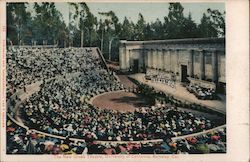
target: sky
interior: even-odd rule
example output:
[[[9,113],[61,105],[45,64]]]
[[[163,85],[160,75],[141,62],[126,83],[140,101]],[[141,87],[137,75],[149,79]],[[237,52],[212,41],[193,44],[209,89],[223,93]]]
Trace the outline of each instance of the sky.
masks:
[[[91,12],[99,19],[102,17],[97,13],[100,12],[106,12],[111,10],[114,11],[120,22],[123,22],[125,16],[130,20],[136,23],[138,19],[138,14],[140,13],[143,15],[146,22],[154,22],[157,18],[162,21],[164,20],[164,17],[168,15],[168,9],[169,5],[168,3],[158,2],[159,3],[154,2],[146,3],[147,2],[139,3],[113,3],[115,2],[110,3],[104,2],[106,3],[100,2],[89,2],[85,3],[89,6]],[[189,11],[191,14],[193,19],[196,23],[200,23],[200,20],[204,12],[209,8],[219,10],[220,12],[224,12],[225,10],[225,4],[223,3],[206,3],[202,2],[204,3],[181,3],[184,8],[184,15],[188,17]],[[67,3],[62,3],[59,2],[55,3],[57,9],[62,13],[65,23],[68,24],[69,18],[69,8]]]

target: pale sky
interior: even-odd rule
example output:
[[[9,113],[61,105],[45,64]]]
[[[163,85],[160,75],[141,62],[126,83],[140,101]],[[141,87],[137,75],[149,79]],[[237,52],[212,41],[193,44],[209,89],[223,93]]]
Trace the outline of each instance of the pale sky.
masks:
[[[115,13],[119,19],[120,22],[123,22],[125,16],[130,20],[131,20],[136,23],[138,19],[138,13],[142,13],[146,22],[152,22],[156,20],[157,18],[163,22],[164,18],[164,17],[168,15],[168,9],[169,5],[168,2],[164,3],[162,2],[158,3],[154,2],[149,3],[143,2],[145,3],[117,3],[111,2],[113,3],[88,2],[89,3],[85,3],[89,6],[91,12],[99,19],[100,19],[100,14],[99,16],[98,12],[107,12],[111,10],[115,12]],[[193,19],[196,23],[200,23],[200,20],[203,14],[208,8],[220,10],[218,11],[223,12],[225,11],[225,4],[223,3],[206,3],[202,2],[204,3],[181,3],[184,8],[184,14],[186,17],[190,11],[191,14]],[[69,14],[69,8],[67,3],[63,3],[57,2],[55,4],[57,8],[62,14],[66,24],[68,24]]]

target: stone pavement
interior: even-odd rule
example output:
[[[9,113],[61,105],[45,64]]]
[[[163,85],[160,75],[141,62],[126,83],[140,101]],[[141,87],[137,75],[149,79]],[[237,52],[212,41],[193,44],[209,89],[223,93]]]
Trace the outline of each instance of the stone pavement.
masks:
[[[117,75],[120,81],[124,86],[126,88],[137,88],[137,85],[130,80],[129,79],[127,75]]]

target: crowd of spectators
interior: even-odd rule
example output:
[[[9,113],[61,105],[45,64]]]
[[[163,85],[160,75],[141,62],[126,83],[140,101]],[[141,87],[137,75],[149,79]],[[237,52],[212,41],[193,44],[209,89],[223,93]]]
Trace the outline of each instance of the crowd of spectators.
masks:
[[[92,97],[100,93],[124,89],[114,75],[105,69],[101,60],[98,55],[93,54],[92,50],[84,50],[80,48],[48,49],[43,49],[21,48],[8,51],[7,64],[8,62],[7,79],[8,83],[7,92],[22,88],[25,93],[25,86],[38,81],[42,81],[39,91],[34,93],[23,102],[20,106],[21,114],[25,124],[31,129],[36,129],[50,134],[63,136],[68,138],[64,140],[48,137],[40,137],[34,140],[31,132],[19,127],[12,129],[13,131],[8,132],[8,149],[10,153],[20,153],[27,152],[28,148],[36,147],[36,153],[53,153],[55,148],[55,153],[62,153],[61,145],[67,145],[65,150],[82,154],[87,144],[87,150],[88,154],[95,153],[166,153],[179,153],[177,149],[173,151],[169,141],[171,138],[203,131],[217,126],[216,124],[202,116],[196,116],[189,112],[183,111],[178,109],[172,105],[161,105],[157,107],[144,107],[136,109],[134,112],[123,112],[95,107],[87,102]],[[95,143],[96,140],[111,141],[135,141],[152,140],[155,139],[161,139],[165,142],[157,145],[151,143],[143,144],[135,144],[104,145]],[[68,140],[69,137],[84,139],[86,141],[86,145],[79,143],[73,143]],[[46,151],[46,141],[52,141],[53,145],[52,150]],[[163,144],[169,145],[170,151],[162,150]],[[180,151],[189,153],[191,147],[187,138],[184,143],[190,146],[187,151]],[[204,136],[201,141],[208,143]],[[20,147],[16,141],[19,141]],[[178,141],[173,146],[177,145]],[[180,143],[184,142],[183,139]]]
[[[97,152],[107,154],[193,154],[216,153],[226,153],[226,131],[225,127],[220,129],[216,130],[210,132],[195,136],[190,136],[185,138],[181,138],[176,140],[168,139],[164,141],[155,142],[139,143],[135,143],[131,142],[122,144],[110,143],[101,144],[95,143],[90,143],[88,150],[88,154],[92,154]]]
[[[198,99],[209,100],[217,99],[216,98],[215,90],[211,88],[205,88],[198,85],[196,84],[190,83],[188,84],[187,84],[186,88],[189,92],[194,94]]]
[[[26,85],[54,77],[60,75],[77,72],[81,72],[85,67],[86,63],[92,62],[97,64],[101,64],[100,58],[96,55],[92,55],[92,50],[87,49],[67,48],[62,49],[58,48],[9,48],[7,53],[7,80],[8,84],[7,86],[8,90],[24,88]],[[89,55],[92,58],[88,58]]]
[[[86,144],[84,141],[71,141],[69,138],[61,139],[54,137],[49,137],[43,134],[37,133],[32,130],[26,129],[17,125],[9,119],[8,119],[6,132],[7,136],[7,143],[6,147],[7,151],[7,154],[85,154],[87,153]]]
[[[72,107],[69,105],[63,108],[56,103],[52,103],[43,107],[41,103],[38,103],[36,97],[33,103],[29,101],[24,109],[25,111],[24,117],[29,127],[38,129],[52,134],[88,139],[111,141],[132,141],[145,140],[169,138],[202,131],[208,129],[210,129],[216,125],[203,117],[196,117],[192,114],[172,107],[165,106],[153,108],[143,108],[139,109],[134,112],[125,112],[123,113],[112,110],[96,108],[90,105],[78,106],[77,105]],[[37,105],[33,104],[37,102]]]
[[[226,153],[226,128],[222,128],[205,133],[199,135],[182,138],[176,140],[168,139],[164,141],[140,142],[132,142],[116,143],[110,142],[84,141],[71,140],[70,138],[61,139],[54,137],[50,137],[43,134],[37,133],[32,130],[26,129],[19,126],[10,120],[8,120],[7,125],[7,144],[6,148],[7,150],[7,154],[83,154],[126,154],[181,154],[222,153]]]

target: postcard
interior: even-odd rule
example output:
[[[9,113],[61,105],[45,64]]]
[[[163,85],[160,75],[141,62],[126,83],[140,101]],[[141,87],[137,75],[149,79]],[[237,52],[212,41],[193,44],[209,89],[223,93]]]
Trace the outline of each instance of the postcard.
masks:
[[[1,46],[1,147],[1,161],[154,161],[249,161],[249,14],[248,1],[137,1],[111,1],[1,1]]]

